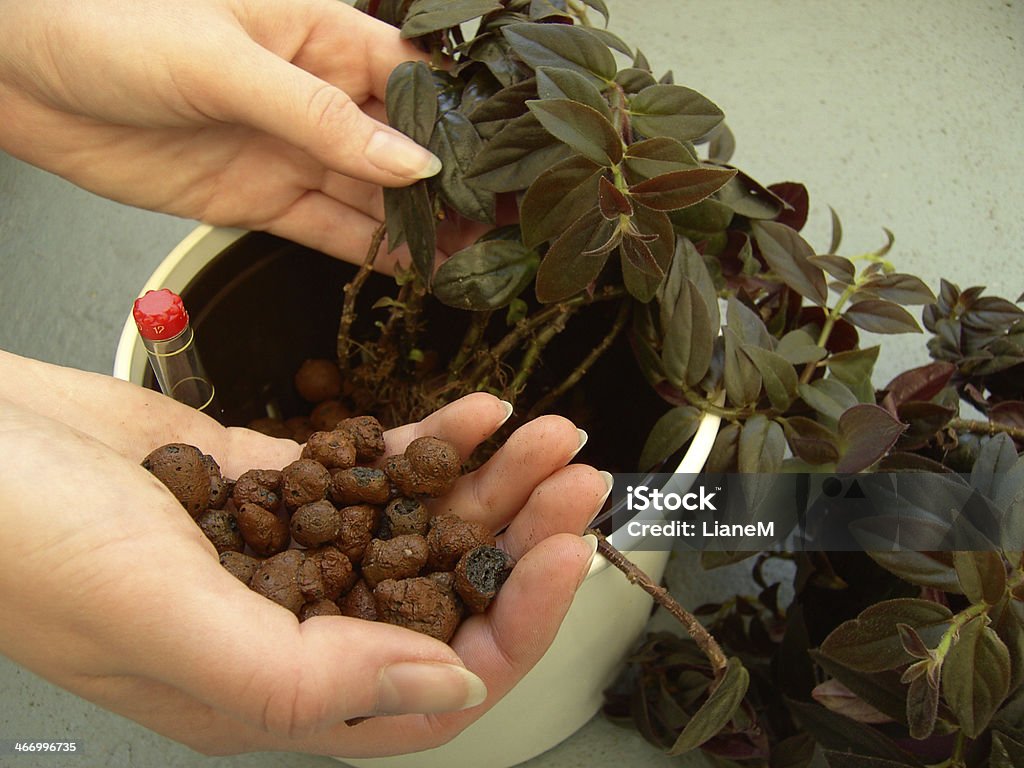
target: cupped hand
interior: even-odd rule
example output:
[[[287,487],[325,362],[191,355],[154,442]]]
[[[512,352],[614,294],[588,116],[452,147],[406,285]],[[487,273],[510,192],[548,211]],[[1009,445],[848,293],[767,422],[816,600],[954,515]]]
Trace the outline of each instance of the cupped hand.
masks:
[[[463,479],[437,506],[489,524],[518,564],[488,612],[463,622],[449,646],[406,629],[343,617],[316,617],[300,624],[289,611],[252,592],[219,565],[216,552],[171,494],[138,464],[147,452],[165,442],[190,442],[218,459],[229,478],[249,468],[279,468],[298,457],[299,446],[242,429],[224,429],[203,415],[149,391],[105,377],[0,354],[0,506],[5,520],[0,532],[0,591],[5,620],[0,626],[0,651],[57,684],[208,754],[280,749],[359,757],[417,750],[445,742],[486,711],[530,669],[550,644],[593,555],[593,543],[579,536],[608,493],[604,477],[588,466],[567,464],[580,445],[577,428],[559,417],[540,418],[517,430],[487,464]],[[431,434],[453,441],[465,456],[507,416],[504,404],[487,394],[460,399],[419,422],[387,433],[388,452],[397,452],[418,435]],[[345,720],[370,714],[389,715],[351,726]]]
[[[381,186],[401,186],[439,171],[437,158],[385,124],[383,101],[388,75],[400,62],[424,57],[396,29],[335,0],[179,0],[91,0],[80,2],[0,0],[0,100],[5,118],[0,123],[0,148],[92,191],[121,202],[217,224],[269,231],[341,258],[361,262],[373,233],[383,218]],[[439,240],[441,251],[453,249],[479,235],[481,227],[469,223],[461,233],[450,226]],[[380,257],[378,267],[386,269],[405,253]]]

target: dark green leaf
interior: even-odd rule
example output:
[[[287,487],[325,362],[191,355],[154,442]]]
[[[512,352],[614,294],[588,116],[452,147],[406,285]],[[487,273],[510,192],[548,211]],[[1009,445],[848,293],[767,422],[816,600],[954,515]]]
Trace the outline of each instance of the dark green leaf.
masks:
[[[833,255],[837,253],[842,241],[842,227],[840,219],[835,210],[830,207],[831,221],[831,232],[830,245],[827,253]]]
[[[611,110],[601,93],[591,80],[573,70],[557,68],[542,67],[537,69],[537,93],[541,99],[568,99],[588,106],[598,111],[607,119],[611,120]]]
[[[584,3],[594,9],[603,16],[606,24],[608,23],[609,17],[609,11],[607,6],[603,0],[583,0]]]
[[[864,284],[864,289],[880,298],[889,300],[902,305],[916,305],[929,304],[935,302],[935,295],[920,278],[907,274],[894,273],[875,276]]]
[[[736,145],[735,137],[726,123],[722,122],[707,135],[708,145],[707,156],[708,162],[724,165],[730,161],[735,151]]]
[[[1006,570],[1002,557],[994,551],[953,551],[952,556],[955,570],[964,595],[973,603],[984,602],[994,606],[1003,596],[1006,588]]]
[[[539,267],[536,284],[537,298],[543,303],[562,301],[585,289],[598,275],[607,261],[608,252],[601,248],[613,237],[615,227],[600,215],[599,210],[595,207],[575,222],[553,243]]]
[[[622,159],[623,149],[621,140],[612,124],[597,110],[569,99],[546,99],[526,102],[528,107],[548,132],[587,158],[603,166],[615,165]]]
[[[852,324],[869,331],[884,334],[892,334],[910,332],[921,332],[921,328],[911,314],[901,306],[889,301],[878,299],[866,299],[853,304],[843,312],[842,317]]]
[[[721,428],[717,435],[707,461],[706,470],[712,473],[735,472],[738,455],[738,442],[741,429],[739,424],[733,423]]]
[[[630,217],[634,214],[634,209],[628,197],[603,175],[598,182],[598,195],[599,207],[604,218],[610,220],[615,220],[622,216]]]
[[[615,75],[615,82],[627,93],[634,94],[650,86],[656,85],[658,83],[648,69],[634,67],[622,69]]]
[[[687,207],[701,201],[718,190],[734,175],[733,171],[722,170],[710,168],[695,168],[666,173],[630,186],[630,193],[636,201],[648,207],[663,211],[674,210]]]
[[[827,289],[823,271],[809,261],[814,252],[796,231],[785,225],[770,221],[764,222],[753,222],[751,226],[762,255],[769,266],[788,286],[819,306],[825,306],[827,298]]]
[[[598,198],[598,183],[604,169],[582,156],[574,156],[563,161],[538,176],[526,193],[520,207],[523,241],[528,247],[534,247],[561,234],[567,226],[595,206]]]
[[[458,25],[464,22],[501,9],[503,5],[495,0],[415,0],[409,8],[402,26],[401,37],[412,38]]]
[[[670,212],[670,217],[677,230],[692,239],[700,240],[721,237],[732,221],[734,216],[732,209],[712,198],[708,198],[700,202],[686,208]],[[749,240],[746,245],[749,252]]]
[[[990,759],[990,768],[1020,768],[1024,763],[1024,743],[1019,742],[1002,733],[994,732],[992,738],[992,747]]]
[[[717,106],[697,91],[679,85],[652,85],[641,91],[628,102],[633,128],[646,137],[666,136],[682,141],[691,141],[705,136],[723,120],[723,114]]]
[[[921,740],[927,738],[933,733],[937,717],[939,693],[937,688],[933,686],[928,676],[924,675],[917,678],[910,683],[908,691],[907,706],[907,718],[910,736],[915,739]]]
[[[801,733],[784,739],[771,747],[770,768],[809,768],[815,755],[815,743],[813,737],[805,733]]]
[[[684,277],[682,286],[666,327],[662,356],[663,366],[670,382],[680,387],[693,387],[704,377],[710,365],[715,337],[718,329],[712,327],[709,311],[696,285],[689,279]]]
[[[866,348],[850,350],[832,355],[826,362],[831,375],[846,385],[861,403],[875,403],[875,395],[872,383],[872,375],[879,352],[879,346],[874,346]]]
[[[809,384],[800,383],[799,390],[801,397],[808,405],[827,419],[837,423],[839,419],[846,410],[858,404],[857,397],[843,384],[834,378],[818,379]]]
[[[438,299],[449,306],[471,310],[490,310],[507,306],[528,285],[536,270],[540,259],[535,252],[520,243],[506,240],[491,240],[477,243],[459,251],[441,265],[435,274],[433,292]]]
[[[720,732],[733,718],[743,701],[749,685],[749,674],[738,658],[732,657],[728,661],[724,676],[709,697],[692,717],[668,752],[670,756],[680,755],[698,747]]]
[[[431,150],[442,160],[442,169],[434,180],[445,201],[461,215],[472,220],[494,224],[495,206],[495,193],[482,189],[466,181],[465,174],[481,150],[482,142],[471,122],[459,112],[453,110],[445,113],[438,118],[430,145]]]
[[[684,446],[694,435],[700,423],[701,412],[691,406],[679,406],[672,409],[659,418],[648,437],[641,454],[639,465],[640,472],[655,469]]]
[[[955,715],[964,733],[971,738],[976,738],[983,733],[990,720],[1007,695],[1011,669],[1008,649],[991,628],[986,626],[987,618],[979,615],[967,622],[960,630],[958,639],[946,656],[943,666],[942,691],[946,701]]]
[[[1000,495],[1000,483],[1013,470],[1019,459],[1014,441],[1007,434],[1000,434],[982,441],[970,475],[971,486],[986,496],[993,499]]]
[[[727,205],[740,215],[755,220],[772,220],[784,210],[786,204],[779,197],[740,170],[735,177],[721,189],[718,195],[720,202]]]
[[[552,0],[530,0],[529,5],[529,17],[535,20],[550,19],[564,20],[563,24],[571,21],[572,17],[568,15],[563,2],[559,8]]]
[[[466,174],[480,187],[496,192],[510,192],[525,189],[543,172],[571,154],[571,150],[549,134],[531,112],[513,120],[486,144]]]
[[[841,473],[856,473],[868,468],[884,456],[893,446],[906,427],[886,410],[874,404],[858,404],[846,410],[839,419],[840,457],[835,470]]]
[[[393,194],[402,224],[401,228],[410,252],[414,269],[426,286],[430,287],[436,254],[436,223],[426,181],[421,181],[407,187],[388,190]]]
[[[610,48],[623,54],[627,57],[632,58],[633,52],[629,45],[617,35],[605,29],[594,27],[586,27],[587,31]]]
[[[960,588],[952,563],[951,554],[946,552],[917,552],[913,551],[885,552],[880,551],[866,553],[876,562],[888,571],[913,584],[937,589],[947,592],[959,592]]]
[[[838,460],[839,454],[837,446],[838,436],[833,432],[819,423],[803,417],[797,416],[787,418],[783,423],[783,428],[789,445],[794,455],[812,465],[830,464]]]
[[[855,278],[855,268],[853,263],[849,259],[831,254],[825,255],[816,255],[809,257],[812,264],[821,268],[844,285],[853,285]]]
[[[785,455],[786,441],[782,428],[774,421],[767,419],[763,414],[755,414],[745,422],[740,433],[738,443],[738,471],[743,474],[741,481],[748,513],[756,513],[760,510],[775,484],[775,475],[780,471]]]
[[[731,327],[726,327],[723,332],[725,343],[724,374],[724,383],[729,403],[736,407],[743,407],[754,403],[759,397],[762,386],[761,375],[748,356],[742,353],[743,342]]]
[[[614,78],[617,69],[613,55],[606,45],[585,29],[558,24],[517,23],[505,26],[501,31],[517,55],[534,69],[541,67],[551,67],[569,69],[584,75],[599,87]]]
[[[670,172],[698,168],[698,161],[682,143],[666,137],[657,137],[632,144],[626,148],[623,163],[623,169],[629,184],[635,184]]]
[[[880,712],[897,722],[905,724],[906,712],[906,693],[904,684],[900,682],[900,675],[894,671],[888,671],[877,673],[865,673],[852,669],[833,660],[816,650],[812,649],[807,652],[817,665],[831,677],[837,680],[861,699]]]
[[[388,80],[385,99],[388,122],[393,128],[400,131],[422,146],[427,146],[431,138],[437,113],[437,101],[434,80],[427,65],[419,60],[400,63],[392,72]]]
[[[388,250],[389,254],[405,242],[405,236],[403,228],[401,211],[403,198],[400,188],[383,188],[383,198],[385,210],[385,221],[387,230]]]
[[[806,331],[802,329],[796,329],[784,335],[778,342],[775,352],[794,365],[816,362],[826,356],[827,351],[816,344],[812,336]]]
[[[964,325],[970,328],[980,330],[993,330],[1000,331],[1024,317],[1024,310],[1005,299],[997,297],[979,297],[972,302],[969,309],[963,316]]]
[[[951,612],[944,606],[927,600],[900,598],[880,602],[868,607],[856,618],[842,623],[826,637],[819,648],[822,654],[843,665],[862,672],[882,672],[911,663],[914,659],[903,649],[896,624],[903,623],[913,626],[929,645],[934,646],[952,618]]]
[[[812,690],[811,695],[813,699],[831,711],[861,723],[878,724],[892,722],[892,718],[878,710],[855,694],[838,680],[833,678],[819,684]]]
[[[772,406],[776,411],[785,412],[795,398],[797,393],[798,381],[796,373],[792,365],[782,357],[774,353],[756,346],[748,345],[742,345],[741,350],[753,363],[761,375],[765,391]]]
[[[470,45],[466,55],[473,61],[483,63],[494,79],[501,85],[505,87],[510,87],[521,81],[530,79],[532,72],[513,52],[507,40],[498,34],[482,34],[475,38]]]
[[[771,349],[772,340],[763,322],[758,314],[749,308],[734,296],[730,296],[727,303],[727,324],[738,336],[743,343],[765,349]]]
[[[823,749],[849,754],[854,751],[857,756],[865,756],[894,762],[898,766],[916,766],[920,764],[876,728],[853,721],[841,715],[835,714],[816,704],[787,699],[786,704],[795,719],[805,732],[809,732]],[[849,763],[841,768],[869,768],[853,763]],[[891,768],[884,763],[870,768]],[[829,762],[833,768],[840,764]]]
[[[501,89],[486,99],[478,101],[468,110],[464,104],[465,113],[474,124],[481,136],[493,137],[510,121],[524,115],[527,111],[526,101],[537,98],[537,81],[532,78]]]
[[[669,327],[671,314],[681,290],[684,278],[689,279],[698,289],[708,311],[709,323],[713,333],[717,334],[721,324],[716,288],[703,258],[691,241],[677,236],[674,254],[668,274],[659,288],[658,297],[660,308],[659,322],[663,332]]]

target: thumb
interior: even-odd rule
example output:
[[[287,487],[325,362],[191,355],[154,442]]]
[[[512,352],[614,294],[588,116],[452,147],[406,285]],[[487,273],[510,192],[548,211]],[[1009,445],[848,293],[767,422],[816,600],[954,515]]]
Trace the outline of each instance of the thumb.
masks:
[[[232,51],[226,62],[227,72],[204,85],[216,103],[214,110],[217,114],[250,126],[277,137],[305,152],[331,170],[355,178],[387,186],[400,186],[435,175],[442,167],[436,156],[401,133],[371,117],[343,90],[280,57],[246,37],[243,51]]]

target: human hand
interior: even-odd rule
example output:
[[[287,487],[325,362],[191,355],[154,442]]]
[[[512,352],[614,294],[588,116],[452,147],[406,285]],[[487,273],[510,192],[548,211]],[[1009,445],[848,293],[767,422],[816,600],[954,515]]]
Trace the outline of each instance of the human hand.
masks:
[[[191,0],[169,3],[158,0],[94,0],[70,4],[53,0],[0,0],[0,102],[5,116],[0,127],[0,148],[113,200],[216,224],[268,231],[341,258],[361,263],[374,231],[383,219],[382,186],[401,186],[439,171],[435,156],[384,124],[383,98],[388,75],[400,62],[424,56],[395,29],[336,0]],[[439,257],[480,235],[480,225],[450,223],[439,238]],[[385,270],[406,253],[379,257],[376,268]]]
[[[300,624],[290,612],[247,589],[219,565],[215,551],[177,501],[138,464],[148,450],[167,442],[190,442],[216,457],[229,478],[251,467],[281,467],[298,457],[299,446],[242,429],[225,429],[203,415],[155,393],[107,377],[64,369],[0,353],[0,500],[6,522],[0,529],[0,587],[6,619],[0,627],[0,651],[56,684],[208,754],[280,749],[360,757],[417,750],[444,742],[481,715],[524,675],[546,650],[587,569],[594,549],[579,535],[607,495],[605,480],[591,467],[566,464],[579,446],[578,431],[564,419],[546,416],[519,429],[484,467],[462,478],[437,507],[486,522],[519,563],[488,612],[464,621],[449,646],[405,629],[342,617],[317,617]],[[387,433],[388,452],[396,452],[422,433],[451,439],[464,456],[502,422],[506,408],[490,395],[465,397],[422,421]],[[427,713],[375,718],[354,728],[345,719],[376,713]]]

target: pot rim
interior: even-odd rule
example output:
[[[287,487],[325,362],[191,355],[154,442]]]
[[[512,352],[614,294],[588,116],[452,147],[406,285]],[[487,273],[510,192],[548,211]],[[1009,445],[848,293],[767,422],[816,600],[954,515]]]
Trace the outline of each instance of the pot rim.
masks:
[[[201,223],[173,248],[152,273],[138,293],[139,298],[148,291],[167,287],[168,278],[189,253],[209,238],[216,238],[225,246],[247,234],[247,230],[223,228]],[[677,467],[673,470],[673,474],[686,474],[695,476],[700,473],[711,451],[719,429],[721,420],[719,416],[705,412],[701,417],[699,426]],[[130,311],[125,321],[117,346],[112,374],[116,377],[131,382],[133,354],[136,348],[141,348],[141,342]],[[592,562],[586,578],[592,577],[611,565],[607,559],[598,554]]]

